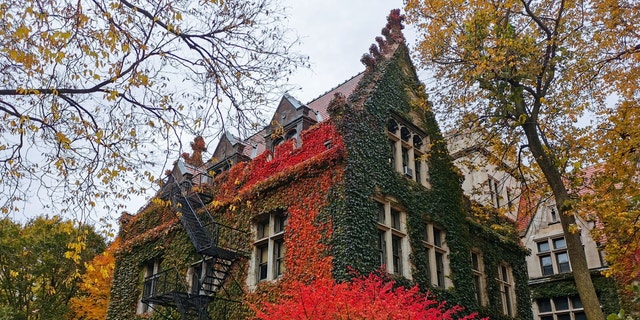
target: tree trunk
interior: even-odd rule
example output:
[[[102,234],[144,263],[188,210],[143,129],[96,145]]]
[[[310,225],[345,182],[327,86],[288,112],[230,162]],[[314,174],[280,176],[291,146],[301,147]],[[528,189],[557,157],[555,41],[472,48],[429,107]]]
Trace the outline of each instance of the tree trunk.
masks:
[[[566,243],[572,271],[576,285],[587,319],[592,320],[604,320],[604,316],[590,275],[584,250],[580,237],[580,233],[574,233],[570,231],[570,225],[575,224],[575,218],[567,189],[561,175],[559,170],[556,166],[551,155],[544,149],[537,130],[537,119],[528,116],[522,127],[528,140],[529,147],[536,162],[540,167],[546,180],[551,188],[555,199]]]

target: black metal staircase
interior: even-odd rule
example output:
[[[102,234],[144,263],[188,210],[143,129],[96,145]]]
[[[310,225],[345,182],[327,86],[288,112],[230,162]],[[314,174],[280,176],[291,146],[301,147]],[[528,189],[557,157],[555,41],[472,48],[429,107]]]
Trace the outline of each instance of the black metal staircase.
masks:
[[[209,196],[204,197],[194,190],[194,186],[210,180],[198,176],[206,174],[179,161],[175,165],[171,175],[160,193],[160,197],[166,200],[170,200],[177,212],[178,216],[197,252],[203,257],[193,268],[191,275],[192,279],[189,286],[187,279],[174,269],[167,270],[145,278],[142,302],[151,306],[158,305],[172,307],[178,310],[183,320],[193,319],[208,320],[208,306],[210,302],[217,298],[225,283],[231,274],[231,270],[238,259],[246,255],[241,248],[246,232],[215,222],[212,216],[206,209],[205,205],[213,199]]]

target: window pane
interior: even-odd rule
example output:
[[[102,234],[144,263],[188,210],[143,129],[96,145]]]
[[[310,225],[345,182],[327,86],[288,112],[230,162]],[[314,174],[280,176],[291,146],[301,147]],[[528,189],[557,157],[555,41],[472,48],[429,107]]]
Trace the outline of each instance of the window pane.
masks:
[[[402,242],[402,238],[393,235],[392,239],[393,261],[393,270],[395,274],[401,274],[403,273],[402,268],[402,248],[401,246]]]
[[[553,270],[552,261],[551,256],[547,255],[548,256],[541,256],[540,259],[542,274],[546,276],[547,275],[551,275],[554,273]]]
[[[391,133],[395,134],[397,132],[398,128],[398,123],[393,119],[389,119],[387,122],[387,130]]]
[[[378,222],[384,224],[385,224],[385,207],[383,203],[382,203],[377,202],[378,209],[377,207],[378,214]]]
[[[442,234],[440,230],[434,227],[433,230],[434,241],[434,245],[440,247],[442,246]]]
[[[426,247],[425,250],[426,266],[425,270],[427,271],[427,275],[431,282],[433,283],[432,277],[431,266],[432,262],[431,261],[431,249],[428,247]]]
[[[402,148],[402,162],[403,168],[409,166],[409,151],[407,148],[403,147]]]
[[[269,220],[267,219],[258,223],[257,228],[257,238],[260,239],[264,238],[268,236],[269,236]]]
[[[553,316],[542,316],[544,317],[540,317],[540,320],[554,320]]]
[[[503,297],[504,301],[504,305],[506,309],[506,314],[511,316],[512,314],[513,316],[513,308],[511,300],[510,292],[510,288],[508,286],[504,285],[505,287],[503,293],[504,291]]]
[[[436,262],[437,282],[437,286],[440,287],[444,287],[445,283],[444,272],[444,254],[440,252],[436,252],[435,254]]]
[[[262,280],[267,279],[268,271],[267,273],[268,257],[268,248],[265,244],[264,246],[258,247],[258,256],[259,260],[258,261],[258,280]]]
[[[284,253],[285,249],[283,240],[279,238],[279,240],[274,241],[274,277],[276,277],[281,276],[284,272],[285,271],[284,264]]]
[[[414,158],[415,158],[414,161],[415,177],[414,178],[416,182],[421,182],[421,162],[418,155],[415,155]]]
[[[509,277],[507,269],[507,267],[503,266],[501,266],[501,271],[502,281],[509,283]]]
[[[552,310],[551,303],[550,299],[546,298],[542,299],[539,299],[536,301],[538,306],[538,309],[539,313],[551,312]]]
[[[399,211],[393,208],[391,208],[391,214],[392,224],[392,228],[396,229],[397,230],[401,230],[400,216],[401,214]]]
[[[587,318],[584,312],[576,312],[574,315],[575,320],[587,320]]]
[[[380,265],[386,265],[386,246],[385,235],[385,231],[381,230],[378,230],[378,241],[379,261]]]
[[[568,272],[572,271],[570,269],[569,258],[567,252],[563,252],[556,255],[556,258],[558,262],[558,268],[560,273]]]
[[[396,142],[394,140],[390,139],[389,138],[388,142],[391,152],[389,159],[389,166],[390,164],[391,168],[395,168],[395,164],[396,152],[395,146]]]
[[[482,304],[482,297],[481,299],[482,294],[481,289],[482,291],[481,282],[481,277],[478,275],[474,275],[473,278],[475,295],[476,301],[478,304]]]
[[[472,253],[472,269],[478,271],[479,271],[479,261],[478,254],[473,252]]]
[[[549,243],[546,241],[542,242],[538,242],[538,252],[545,252],[549,251]]]
[[[277,214],[279,215],[275,215],[274,222],[274,233],[279,233],[284,231],[286,225],[287,217],[286,215],[282,214]]]
[[[580,297],[578,295],[571,297],[572,303],[572,305],[574,309],[584,308],[581,302]]]
[[[557,249],[562,249],[566,248],[566,242],[564,238],[558,238],[560,239],[555,239],[553,240],[554,248]]]
[[[567,310],[569,309],[568,298],[566,297],[556,297],[555,299],[554,297],[554,302],[556,311],[561,310]]]
[[[411,137],[411,133],[410,130],[405,127],[402,127],[400,131],[401,131],[401,139],[406,142],[408,142]]]
[[[413,138],[413,145],[415,149],[421,149],[421,148],[423,144],[423,138],[418,135],[414,135]]]
[[[569,314],[561,314],[557,315],[557,320],[571,320],[571,315]]]

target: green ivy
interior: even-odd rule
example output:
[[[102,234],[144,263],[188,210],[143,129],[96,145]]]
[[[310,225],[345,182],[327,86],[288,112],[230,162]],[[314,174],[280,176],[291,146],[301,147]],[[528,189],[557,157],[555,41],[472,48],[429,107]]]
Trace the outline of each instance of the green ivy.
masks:
[[[333,220],[333,236],[331,240],[334,258],[334,277],[339,280],[349,280],[352,276],[351,267],[363,275],[373,271],[378,267],[376,243],[377,231],[376,223],[377,217],[376,205],[372,198],[377,195],[391,196],[402,204],[407,214],[407,229],[412,248],[413,280],[406,284],[416,283],[425,290],[431,290],[442,300],[467,307],[493,319],[504,319],[496,277],[499,264],[505,262],[511,266],[516,280],[517,310],[519,319],[528,319],[532,317],[525,261],[527,251],[521,247],[516,237],[504,237],[470,219],[470,208],[461,188],[462,178],[454,166],[422,86],[418,81],[406,47],[401,45],[392,58],[375,66],[376,70],[365,74],[354,94],[342,105],[334,109],[332,115],[343,138],[347,152],[345,168],[343,194],[330,203],[327,209]],[[384,130],[386,122],[392,113],[400,115],[410,122],[412,115],[417,115],[420,128],[429,135],[432,143],[428,161],[430,190],[403,177],[388,165],[388,139]],[[445,228],[449,254],[451,278],[455,288],[445,290],[431,286],[431,280],[426,270],[427,252],[421,242],[428,222]],[[470,254],[472,246],[482,251],[490,295],[489,307],[479,308],[475,300]]]
[[[579,295],[575,284],[573,274],[568,273],[553,276],[548,278],[546,282],[535,284],[531,286],[531,295],[533,300],[544,298],[565,297]],[[603,309],[604,314],[610,314],[619,312],[620,306],[617,293],[618,291],[615,282],[612,278],[608,278],[604,276],[598,271],[591,271],[591,278]]]

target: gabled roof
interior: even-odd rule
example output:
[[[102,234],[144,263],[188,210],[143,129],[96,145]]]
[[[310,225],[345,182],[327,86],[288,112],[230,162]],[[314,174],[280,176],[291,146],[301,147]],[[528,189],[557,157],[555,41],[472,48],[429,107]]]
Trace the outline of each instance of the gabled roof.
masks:
[[[283,105],[283,101],[287,105],[299,109],[305,106],[311,109],[316,114],[316,121],[321,122],[330,118],[327,109],[329,103],[333,98],[336,93],[341,93],[347,97],[348,97],[353,93],[364,73],[363,71],[339,85],[321,95],[305,105],[290,94],[285,93],[279,104],[279,110]],[[262,154],[266,149],[264,137],[266,134],[266,129],[263,129],[241,142],[243,144],[248,147],[243,149],[243,154],[250,158],[255,158],[255,156]],[[277,109],[274,118],[278,112]]]

